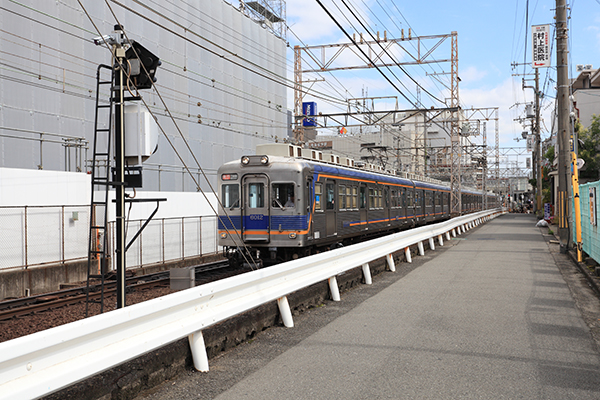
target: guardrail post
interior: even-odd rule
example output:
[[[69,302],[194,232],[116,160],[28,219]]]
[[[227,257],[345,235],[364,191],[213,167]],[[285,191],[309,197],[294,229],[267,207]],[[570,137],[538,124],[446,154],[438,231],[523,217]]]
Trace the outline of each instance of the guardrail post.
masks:
[[[195,369],[201,372],[208,372],[209,370],[208,358],[203,337],[202,331],[197,331],[187,336],[192,354],[193,361]]]
[[[287,298],[287,296],[283,296],[283,297],[277,299],[277,302],[279,309],[283,322],[286,327],[290,328],[294,326],[293,318],[291,312]]]
[[[452,236],[455,237],[456,237],[457,233],[456,235],[456,228],[453,228],[451,232],[452,232]]]
[[[419,241],[417,245],[418,245],[419,254],[422,256],[424,256],[425,255],[423,243]]]
[[[449,231],[445,233],[446,237],[446,240],[449,241],[451,240],[450,235],[450,231]]]
[[[431,237],[429,239],[429,246],[431,250],[435,250],[435,246],[434,239],[435,238]]]
[[[408,263],[412,263],[412,259],[409,246],[408,248],[407,246],[405,249],[405,254],[406,260]]]
[[[395,272],[396,270],[392,254],[388,254],[386,257],[388,266],[391,272]]]
[[[365,284],[369,285],[372,284],[372,280],[370,270],[369,264],[367,263],[362,265],[362,269],[365,281]]]
[[[338,286],[336,277],[334,276],[330,278],[329,277],[328,281],[330,289],[331,297],[333,301],[339,301],[341,300]]]
[[[438,236],[438,242],[440,246],[443,246],[443,241],[442,234],[441,234],[439,235]]]

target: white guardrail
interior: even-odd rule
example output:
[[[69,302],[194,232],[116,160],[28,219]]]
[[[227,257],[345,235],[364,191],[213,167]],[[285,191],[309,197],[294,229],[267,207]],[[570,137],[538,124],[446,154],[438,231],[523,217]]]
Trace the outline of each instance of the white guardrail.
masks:
[[[423,254],[423,242],[428,240],[431,248],[435,249],[434,238],[443,246],[443,235],[447,239],[503,213],[500,209],[453,218],[449,221],[417,228],[239,275],[165,296],[5,342],[0,344],[0,399],[31,399],[46,395],[146,353],[187,336],[191,347],[195,369],[208,372],[208,359],[202,334],[203,329],[268,302],[277,300],[285,327],[293,327],[293,321],[286,295],[321,281],[328,280],[333,301],[341,300],[335,276],[362,265],[365,282],[370,285],[371,277],[368,263],[386,256],[389,269],[395,271],[392,254],[398,251],[405,251],[407,261],[412,262],[409,247],[418,243],[419,252]]]

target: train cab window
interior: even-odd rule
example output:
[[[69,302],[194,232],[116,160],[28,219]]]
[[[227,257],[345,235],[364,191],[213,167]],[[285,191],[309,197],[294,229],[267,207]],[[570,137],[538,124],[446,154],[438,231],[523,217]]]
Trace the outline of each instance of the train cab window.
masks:
[[[346,187],[342,185],[341,184],[338,188],[338,200],[339,210],[345,210],[347,207],[347,202],[345,194],[346,194]]]
[[[322,183],[316,183],[315,186],[315,210],[322,210],[322,204],[321,200],[322,192]]]
[[[295,208],[296,204],[295,193],[294,194],[295,183],[273,183],[272,186],[272,206],[275,208],[286,209]]]
[[[334,184],[332,183],[327,183],[326,186],[326,194],[325,192],[326,198],[326,209],[329,210],[334,210],[335,208],[335,195]]]
[[[223,184],[222,187],[222,196],[221,201],[224,208],[229,208],[231,209],[239,207],[239,184]]]
[[[352,187],[352,207],[353,209],[357,209],[358,207],[358,199],[358,188],[356,187]]]
[[[248,183],[248,208],[264,208],[264,187],[263,183]]]

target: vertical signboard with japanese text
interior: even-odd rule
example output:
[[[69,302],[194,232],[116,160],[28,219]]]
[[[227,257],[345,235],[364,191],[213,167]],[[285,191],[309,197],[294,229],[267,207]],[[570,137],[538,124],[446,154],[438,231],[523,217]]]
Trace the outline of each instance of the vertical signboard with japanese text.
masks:
[[[536,25],[532,26],[532,68],[549,67],[550,65],[550,24],[544,25]]]
[[[307,117],[303,119],[303,126],[306,127],[317,127],[316,118],[308,118],[309,115],[310,116],[316,116],[317,114],[317,103],[315,102],[303,102],[302,104],[303,114]]]

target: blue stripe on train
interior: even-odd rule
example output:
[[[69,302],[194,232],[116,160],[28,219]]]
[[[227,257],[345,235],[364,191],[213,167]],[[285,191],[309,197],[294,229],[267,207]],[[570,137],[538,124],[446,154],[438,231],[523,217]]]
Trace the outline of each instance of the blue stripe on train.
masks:
[[[281,225],[281,230],[306,230],[308,227],[308,215],[286,215],[282,216],[271,216],[271,229],[279,229],[279,225]]]
[[[240,229],[241,221],[241,216],[237,215],[239,216],[219,216],[218,221],[218,228],[219,230],[228,229]]]
[[[308,227],[308,215],[285,215],[283,216],[271,216],[271,225],[272,229],[279,229],[280,224],[282,230],[306,230]],[[268,216],[260,214],[253,214],[251,215],[244,216],[244,228],[251,230],[261,230],[268,229],[269,225],[268,220],[269,220]],[[219,216],[218,225],[218,230],[229,229],[240,229],[241,217],[240,215],[227,217],[228,216]]]

